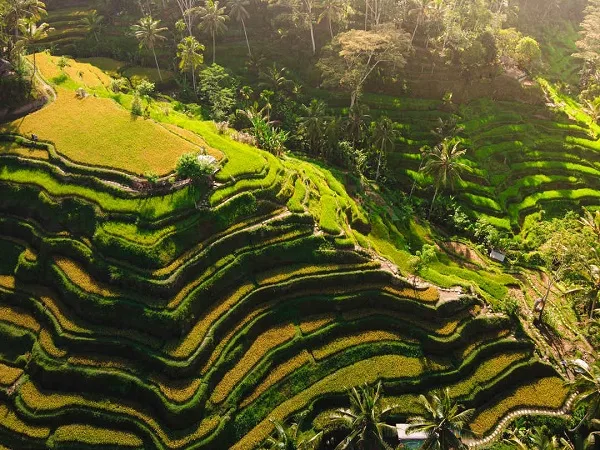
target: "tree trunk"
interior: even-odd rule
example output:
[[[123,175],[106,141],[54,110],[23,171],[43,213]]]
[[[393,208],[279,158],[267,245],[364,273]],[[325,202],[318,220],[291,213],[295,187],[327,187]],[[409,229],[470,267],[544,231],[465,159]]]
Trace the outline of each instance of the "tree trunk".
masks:
[[[329,29],[332,40],[333,40],[334,36],[332,26],[332,21],[330,16],[328,19],[329,25]]]
[[[248,51],[248,53],[250,57],[252,56],[250,47],[247,33],[244,20],[242,17],[241,21],[243,28],[244,33],[247,45]]]
[[[379,178],[380,174],[381,162],[383,155],[383,149],[380,149],[379,155],[378,158],[378,162],[376,172],[376,176],[375,181],[377,182]]]
[[[415,186],[416,188],[416,179],[413,181],[409,195],[409,199],[411,199],[414,192]],[[423,159],[421,159],[419,166],[418,172],[420,173],[422,168],[423,163]]]
[[[316,54],[316,47],[314,33],[313,25],[312,21],[312,17],[309,18],[309,23],[311,38],[312,47],[313,55]]]
[[[365,19],[364,28],[366,32],[367,30],[368,20],[368,16],[369,0],[365,0]]]
[[[435,190],[432,200],[428,214],[428,219],[429,219],[432,213],[434,205],[435,205],[435,201],[439,192],[439,187],[437,184]]]
[[[213,50],[213,64],[215,64],[216,60],[216,44],[215,37],[215,33],[214,30],[212,34]]]
[[[420,14],[417,18],[417,22],[411,38],[410,44],[413,45],[414,40],[416,35],[416,33],[420,24]]]
[[[546,292],[542,300],[542,307],[539,314],[538,320],[540,323],[542,322],[543,314],[545,310],[553,282],[551,276],[549,276],[549,278]]]
[[[196,95],[196,79],[195,72],[196,68],[193,64],[192,67],[192,76],[194,92],[194,95]]]
[[[594,297],[592,303],[590,313],[590,319],[593,319],[594,312],[596,308],[596,304],[598,299],[600,296],[600,291],[598,291]]]
[[[155,51],[154,47],[152,47],[152,49],[155,61],[159,76],[159,78],[161,82],[163,81],[159,65]]]
[[[356,102],[357,98],[357,92],[356,90],[351,93],[351,99],[350,108],[351,110],[354,106]]]

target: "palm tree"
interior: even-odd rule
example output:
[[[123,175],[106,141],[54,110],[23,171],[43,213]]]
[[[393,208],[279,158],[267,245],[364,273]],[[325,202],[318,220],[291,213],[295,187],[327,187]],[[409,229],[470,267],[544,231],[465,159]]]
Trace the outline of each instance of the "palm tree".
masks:
[[[299,127],[299,131],[304,135],[308,142],[310,151],[321,155],[327,123],[326,104],[321,100],[313,99],[309,105],[302,105],[303,115],[300,119]]]
[[[278,94],[291,88],[293,82],[286,77],[287,69],[284,67],[279,68],[275,62],[273,65],[259,72],[259,86],[265,89],[268,89]]]
[[[512,437],[503,440],[503,444],[505,444],[516,450],[574,450],[572,443],[568,440],[564,438],[550,435],[552,434],[545,425],[540,427],[535,427],[529,430],[519,430],[519,433],[513,433]]]
[[[356,103],[349,109],[349,113],[346,124],[347,132],[351,136],[354,147],[357,147],[357,143],[362,140],[362,136],[371,117],[368,113],[369,111],[368,106]]]
[[[407,433],[416,432],[423,432],[427,434],[427,438],[423,443],[421,449],[426,450],[458,450],[467,449],[466,445],[462,442],[461,437],[467,430],[466,428],[474,413],[474,409],[461,411],[461,409],[450,397],[448,388],[442,392],[436,392],[427,397],[420,395],[418,402],[424,408],[425,412],[424,416],[413,417],[409,419],[410,425],[407,430]]]
[[[445,140],[452,140],[457,139],[459,133],[464,132],[464,126],[458,124],[457,116],[451,116],[449,119],[445,120],[440,117],[437,122],[437,125],[431,130],[431,134],[435,137],[438,142],[442,142]],[[418,171],[421,172],[424,164],[428,159],[429,154],[433,149],[429,146],[424,146],[420,148],[420,161]],[[416,177],[413,181],[409,195],[409,199],[412,198],[417,181]]]
[[[331,425],[346,428],[349,432],[345,439],[337,446],[335,450],[345,450],[351,448],[357,448],[363,450],[375,448],[392,449],[385,440],[386,437],[393,438],[398,434],[396,428],[385,423],[386,418],[397,405],[383,406],[381,394],[382,386],[380,381],[375,389],[366,384],[357,388],[352,388],[349,392],[350,407],[339,409],[330,415]]]
[[[272,421],[275,427],[275,435],[268,438],[263,449],[291,450],[311,450],[317,448],[321,440],[323,434],[322,431],[311,438],[307,439],[300,437],[300,429],[302,420],[306,415],[306,413],[302,413],[297,416],[295,421],[287,428],[279,421]]]
[[[20,20],[19,26],[22,36],[22,42],[24,46],[34,44],[34,43],[47,37],[49,32],[54,30],[48,23],[44,23],[37,25],[34,21],[28,20]],[[34,48],[33,53],[33,72],[32,81],[36,73],[36,52]]]
[[[177,45],[177,56],[180,60],[179,66],[180,70],[191,70],[193,83],[194,92],[196,92],[196,70],[204,61],[202,53],[205,49],[204,45],[200,44],[194,36],[187,36]]]
[[[461,180],[461,172],[467,169],[467,166],[458,160],[466,153],[466,149],[460,149],[460,141],[453,142],[449,140],[445,140],[427,153],[427,160],[421,170],[427,174],[432,175],[434,179],[435,190],[428,216],[431,216],[436,199],[439,193],[440,188],[445,188],[449,186],[453,189],[455,182]]]
[[[400,134],[394,127],[394,123],[387,117],[383,117],[376,122],[373,131],[373,145],[376,147],[378,155],[378,160],[375,181],[378,181],[380,173],[382,159],[388,151],[392,151]]]
[[[102,23],[104,18],[102,15],[98,15],[96,10],[91,10],[88,14],[82,21],[83,24],[86,25],[90,33],[92,33],[97,43],[99,41],[97,33],[99,32],[102,27]]]
[[[36,22],[38,21],[47,14],[45,5],[42,1],[36,0],[6,0],[6,6],[5,4],[6,12],[4,18],[8,24],[10,24],[12,29],[16,30],[18,27],[18,22],[23,19],[30,20]]]
[[[24,20],[32,22],[38,22],[41,18],[47,14],[45,5],[42,1],[36,0],[6,0],[4,3],[4,13],[2,19],[7,30],[7,33],[13,33],[13,38],[8,40],[8,49],[7,54],[12,56],[15,44],[18,42],[18,37],[20,29],[20,22]]]
[[[227,3],[230,9],[229,16],[236,21],[241,23],[243,28],[244,33],[247,45],[249,58],[252,56],[245,24],[245,19],[247,19],[251,16],[245,7],[250,3],[246,0],[231,0]]]
[[[411,39],[411,46],[414,41],[418,28],[426,16],[433,0],[415,0],[415,7],[408,11],[408,15],[417,15],[416,23]]]
[[[550,432],[546,426],[542,426],[540,427],[536,427],[531,430],[529,434],[530,446],[526,447],[531,450],[573,450],[572,444],[564,438],[560,438],[556,436],[552,436]]]
[[[140,49],[144,47],[152,51],[157,68],[160,80],[162,81],[162,77],[155,50],[156,42],[167,39],[161,33],[168,30],[166,27],[159,27],[160,20],[153,20],[151,16],[147,16],[140,19],[139,22],[131,27],[135,37],[139,40]]]
[[[330,33],[332,39],[334,38],[333,27],[334,22],[342,21],[348,14],[348,10],[349,6],[344,1],[340,0],[323,0],[322,5],[322,11],[318,19],[318,23],[324,20],[327,20]]]
[[[457,138],[460,133],[464,131],[464,126],[459,124],[456,116],[452,115],[449,119],[445,120],[441,118],[438,118],[436,126],[431,130],[431,134],[435,137],[438,142],[440,142],[446,139],[453,139]]]
[[[225,7],[219,7],[219,0],[206,0],[204,6],[197,7],[194,11],[200,18],[199,29],[212,35],[213,51],[213,64],[215,63],[216,57],[216,35],[224,32],[227,28],[225,23],[228,19],[228,17],[225,13]]]
[[[196,3],[196,0],[175,0],[180,10],[182,20],[184,24],[187,29],[189,36],[193,36],[193,27],[194,17],[192,13]]]

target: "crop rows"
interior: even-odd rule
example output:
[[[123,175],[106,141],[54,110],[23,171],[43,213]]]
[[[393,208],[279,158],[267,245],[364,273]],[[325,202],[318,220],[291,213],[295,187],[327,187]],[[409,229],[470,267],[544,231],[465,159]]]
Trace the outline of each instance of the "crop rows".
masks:
[[[468,151],[467,156],[470,171],[464,174],[462,182],[458,183],[456,196],[466,209],[502,228],[519,228],[526,216],[540,209],[560,211],[574,207],[600,204],[600,161],[597,142],[588,124],[569,120],[563,113],[546,110],[542,107],[508,102],[492,102],[479,99],[457,109],[454,114],[464,129],[459,135]],[[398,127],[402,134],[394,151],[388,155],[388,164],[398,180],[409,190],[414,179],[423,190],[419,195],[427,196],[426,189],[432,182],[431,178],[418,173],[421,162],[419,148],[437,143],[430,131],[436,127],[436,117],[448,118],[449,114],[437,105],[425,102],[420,107],[411,104],[388,110],[384,103],[392,98],[371,100],[367,97],[366,102],[380,114],[397,114]],[[433,108],[431,118],[424,117],[422,108]]]
[[[368,225],[366,215],[330,172],[291,158],[279,162],[262,152],[247,165],[225,166],[218,187],[206,193],[181,191],[165,196],[146,196],[104,185],[101,171],[93,167],[61,167],[19,152],[19,159],[5,154],[1,182],[0,245],[7,257],[0,267],[0,412],[5,419],[0,428],[0,444],[10,447],[55,448],[249,448],[264,439],[272,429],[271,418],[283,419],[308,407],[313,417],[339,403],[348,386],[383,379],[391,396],[410,395],[449,385],[460,399],[479,409],[490,398],[496,399],[498,416],[513,406],[504,394],[541,377],[556,378],[551,368],[533,361],[531,343],[514,337],[509,319],[482,315],[479,300],[469,297],[441,303],[435,288],[417,289],[381,268],[353,239],[351,229]],[[197,211],[195,195],[204,195],[212,206]]]

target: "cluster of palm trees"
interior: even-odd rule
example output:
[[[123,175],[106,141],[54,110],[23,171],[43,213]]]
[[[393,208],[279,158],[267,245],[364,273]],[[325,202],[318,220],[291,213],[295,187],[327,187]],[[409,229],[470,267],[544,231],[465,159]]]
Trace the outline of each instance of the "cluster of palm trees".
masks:
[[[321,100],[314,99],[307,105],[301,105],[298,121],[298,137],[303,143],[307,153],[322,157],[334,163],[341,164],[362,173],[363,165],[355,163],[357,159],[372,152],[375,161],[373,171],[374,180],[379,181],[384,169],[386,155],[393,151],[401,135],[395,123],[384,115],[373,122],[366,108],[358,104],[349,110],[347,117],[335,117],[328,112],[326,103]],[[351,144],[352,155],[340,155],[336,149],[342,141]]]
[[[231,18],[240,23],[243,29],[248,50],[248,56],[252,55],[245,22],[250,16],[246,8],[248,0],[231,0],[226,4],[230,12],[226,12],[226,7],[220,5],[219,0],[206,0],[202,6],[194,6],[196,2],[179,2],[183,17],[176,26],[182,30],[188,29],[188,36],[183,37],[177,46],[177,55],[180,61],[179,68],[185,72],[191,72],[194,89],[196,91],[196,73],[199,66],[204,63],[203,54],[205,46],[199,42],[193,34],[193,26],[195,19],[199,19],[198,29],[212,38],[212,63],[216,63],[216,37],[227,30],[227,21]],[[165,33],[169,28],[160,26],[160,20],[156,20],[151,16],[145,16],[131,27],[133,35],[138,39],[140,47],[152,52],[160,80],[162,80],[159,63],[156,52],[156,48],[159,43],[166,40]],[[90,30],[97,37],[97,32],[101,27],[102,17],[93,12],[84,19]]]
[[[345,431],[346,435],[336,446],[334,450],[393,450],[392,443],[398,439],[396,427],[389,425],[387,421],[390,414],[401,405],[383,400],[382,385],[380,381],[374,388],[366,384],[349,390],[349,408],[340,408],[329,415],[325,429]],[[434,392],[427,396],[421,395],[418,400],[418,405],[424,414],[409,419],[408,433],[423,433],[427,436],[421,446],[422,450],[462,450],[467,448],[462,439],[469,436],[468,424],[472,417],[474,409],[464,410],[450,398],[448,390]],[[277,421],[273,421],[276,433],[267,439],[263,447],[265,449],[298,450],[309,450],[319,448],[325,435],[323,431],[316,434],[301,434],[301,422],[307,413],[303,413],[288,427]]]
[[[45,4],[37,0],[4,0],[0,5],[0,56],[5,57],[18,67],[21,66],[22,56],[25,50],[48,36],[48,33],[53,30],[48,23],[39,23],[42,18],[46,16]],[[36,72],[36,55],[34,51],[33,56],[33,78]]]
[[[313,450],[321,447],[327,431],[342,431],[346,434],[340,441],[335,443],[335,450],[393,450],[392,443],[396,442],[396,428],[388,424],[389,413],[403,406],[390,400],[383,400],[382,385],[380,381],[374,388],[366,384],[350,389],[348,395],[349,407],[338,409],[327,417],[325,430],[315,434],[312,430],[302,433],[302,422],[307,412],[298,415],[293,423],[287,427],[281,422],[273,421],[276,431],[264,442],[263,449],[300,450]],[[409,418],[408,436],[412,433],[424,433],[426,437],[420,448],[424,450],[467,450],[464,439],[473,437],[467,428],[474,415],[474,409],[465,410],[451,398],[447,389],[419,396],[417,405],[423,414]],[[584,415],[570,433],[583,433],[585,449],[597,448],[600,443],[600,365],[574,364],[579,374],[573,386],[574,390],[579,393],[576,406],[584,411]],[[557,435],[544,426],[525,427],[517,423],[505,433],[505,437],[496,448],[515,450],[572,450],[576,448],[567,434]]]

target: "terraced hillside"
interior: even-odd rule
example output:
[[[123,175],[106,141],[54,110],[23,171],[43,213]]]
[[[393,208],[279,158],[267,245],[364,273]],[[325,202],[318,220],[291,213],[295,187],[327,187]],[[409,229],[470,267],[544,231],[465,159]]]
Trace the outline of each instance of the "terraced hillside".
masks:
[[[566,211],[584,206],[594,209],[600,206],[598,139],[600,130],[582,111],[582,107],[560,93],[554,85],[542,79],[523,85],[506,75],[494,77],[492,82],[465,83],[463,74],[446,66],[425,50],[423,44],[410,58],[403,75],[411,89],[418,93],[429,92],[428,99],[365,94],[361,101],[370,108],[373,118],[383,114],[395,121],[402,134],[394,151],[387,155],[389,172],[407,192],[415,180],[418,196],[429,200],[432,181],[418,172],[422,164],[420,150],[424,145],[436,145],[430,130],[436,127],[440,118],[446,120],[453,116],[464,129],[461,135],[472,170],[457,187],[456,197],[473,217],[484,218],[497,227],[518,232],[527,217],[543,209],[552,215],[560,215]],[[543,48],[548,67],[547,74],[550,80],[557,80],[557,73],[567,73],[570,80],[579,69],[570,56],[575,50],[576,32],[569,28],[557,37],[545,39]],[[80,16],[87,12],[70,6],[50,10],[49,22],[57,29],[43,44],[57,48],[68,54],[57,34],[83,33]],[[221,47],[222,59],[221,63],[241,74],[245,73],[244,65],[245,45],[234,32]],[[87,61],[103,69],[130,77],[134,75],[145,76],[158,82],[154,69],[137,67],[106,58],[89,58]],[[321,97],[338,112],[348,104],[347,96],[312,89],[311,95]],[[453,92],[457,98],[474,99],[462,105],[444,104],[441,100],[445,92]],[[123,34],[126,28],[118,23],[128,23],[125,17],[118,19],[111,33]],[[166,71],[165,79],[170,79],[173,74]],[[490,100],[482,97],[500,98],[504,101]],[[282,55],[283,59],[294,57]]]
[[[146,126],[171,128],[174,137],[223,158],[212,188],[179,183],[169,192],[154,190],[135,174],[146,168],[144,146],[132,146],[127,166],[112,167],[93,158],[110,160],[113,143],[96,139],[78,148],[71,130],[46,128],[42,118],[88,79],[67,76],[55,81],[59,100],[24,120],[43,142],[35,143],[18,134],[18,123],[5,127],[0,154],[0,400],[0,445],[12,448],[255,448],[274,428],[269,419],[284,419],[306,408],[317,426],[324,412],[345,402],[347,387],[383,379],[386,395],[399,398],[404,406],[394,414],[398,420],[417,411],[412,401],[417,395],[445,385],[457,399],[478,412],[470,428],[484,436],[506,413],[520,407],[561,408],[568,391],[552,367],[539,361],[532,343],[506,316],[487,313],[480,299],[441,291],[429,285],[414,286],[371,250],[394,248],[387,226],[349,196],[338,175],[307,160],[275,157],[218,133],[213,125],[153,105]],[[106,101],[126,105],[132,100],[125,96],[111,99],[104,86],[84,85],[94,95],[80,101],[92,112]],[[482,293],[490,295],[517,280],[493,275]],[[392,250],[399,266],[407,252]],[[164,150],[168,158],[181,150]]]
[[[68,5],[68,6],[51,10],[48,15],[47,21],[53,29],[45,39],[40,43],[52,46],[56,48],[61,48],[66,51],[72,50],[77,42],[86,38],[90,32],[89,26],[84,21],[88,11],[76,5]]]
[[[470,169],[457,186],[455,196],[467,210],[501,228],[518,231],[527,216],[544,209],[551,213],[561,214],[565,211],[583,206],[594,208],[600,207],[600,145],[598,139],[600,128],[583,112],[582,107],[544,80],[538,80],[545,93],[546,105],[541,101],[535,104],[479,99],[464,105],[445,106],[441,101],[409,98],[396,98],[379,95],[365,95],[365,103],[370,106],[372,115],[383,114],[393,119],[402,135],[392,153],[387,155],[391,175],[409,192],[414,180],[421,189],[417,194],[428,200],[433,193],[428,191],[433,182],[418,171],[423,162],[420,148],[437,144],[431,131],[437,127],[439,119],[449,120],[453,115],[463,130],[460,134],[465,148]],[[343,99],[328,97],[330,101],[343,105]]]
[[[44,448],[48,444],[81,446],[91,436],[112,436],[116,441],[102,444],[152,448],[187,448],[192,444],[218,445],[252,449],[272,429],[268,417],[283,418],[312,404],[315,413],[334,405],[347,385],[384,378],[387,393],[404,396],[449,384],[454,395],[484,411],[490,398],[498,404],[496,416],[481,415],[472,428],[485,433],[508,408],[512,390],[542,383],[542,395],[520,395],[517,403],[559,407],[566,394],[551,368],[533,360],[531,343],[514,337],[508,319],[479,314],[480,303],[471,297],[439,303],[436,289],[416,289],[382,269],[370,257],[336,235],[342,230],[321,231],[310,214],[286,208],[286,201],[305,195],[304,180],[298,173],[295,183],[281,175],[263,189],[243,189],[250,180],[265,183],[266,175],[221,186],[212,195],[212,209],[196,211],[189,192],[181,191],[179,207],[166,198],[140,199],[99,182],[95,187],[98,203],[76,194],[81,185],[99,179],[96,170],[78,166],[78,174],[54,171],[46,161],[30,157],[3,156],[2,247],[11,257],[5,262],[2,279],[3,405],[11,419],[3,423],[2,444]],[[168,202],[160,212],[140,214],[135,204]],[[62,193],[54,191],[48,180],[61,180]],[[321,196],[323,210],[332,198]]]

